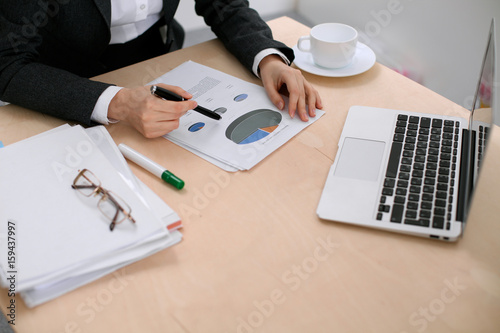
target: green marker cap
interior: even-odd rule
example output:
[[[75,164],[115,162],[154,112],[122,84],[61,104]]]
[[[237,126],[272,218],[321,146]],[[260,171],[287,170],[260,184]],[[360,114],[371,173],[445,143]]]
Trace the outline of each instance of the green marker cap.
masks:
[[[178,189],[182,189],[184,187],[185,183],[184,181],[179,178],[169,171],[167,170],[166,170],[162,173],[161,177],[164,181],[172,185]]]

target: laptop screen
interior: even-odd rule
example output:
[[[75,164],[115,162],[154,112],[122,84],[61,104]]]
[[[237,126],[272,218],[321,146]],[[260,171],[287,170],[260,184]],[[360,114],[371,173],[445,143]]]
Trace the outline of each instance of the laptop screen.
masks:
[[[494,96],[497,85],[495,81],[495,22],[492,20],[488,39],[480,74],[473,101],[469,126],[470,133],[469,138],[470,155],[469,164],[469,189],[468,194],[472,195],[479,173],[489,136],[492,124],[500,121],[500,110],[497,105],[493,105],[496,101],[494,100],[500,96]],[[469,205],[471,200],[467,200]]]

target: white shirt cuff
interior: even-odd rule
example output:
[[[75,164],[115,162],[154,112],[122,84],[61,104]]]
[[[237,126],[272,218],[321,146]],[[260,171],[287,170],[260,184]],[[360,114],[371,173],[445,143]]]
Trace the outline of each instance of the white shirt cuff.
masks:
[[[273,54],[279,55],[287,65],[291,65],[289,60],[283,53],[278,50],[273,48],[268,48],[270,49],[265,49],[259,52],[255,57],[254,62],[252,68],[253,73],[258,77],[260,78],[259,71],[259,65],[262,60],[263,59],[267,56]]]
[[[91,120],[99,123],[105,125],[109,125],[110,123],[114,123],[119,122],[116,120],[108,119],[108,108],[111,101],[118,92],[123,87],[110,86],[101,94],[97,102],[91,115]]]

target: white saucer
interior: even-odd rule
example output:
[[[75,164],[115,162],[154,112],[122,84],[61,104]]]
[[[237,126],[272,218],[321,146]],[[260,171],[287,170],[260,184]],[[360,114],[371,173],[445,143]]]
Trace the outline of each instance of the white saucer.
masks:
[[[360,74],[370,69],[375,64],[376,58],[375,53],[365,44],[358,42],[353,60],[348,66],[336,69],[330,69],[317,66],[313,61],[312,56],[309,52],[304,52],[298,49],[296,45],[292,47],[295,54],[295,58],[294,62],[297,67],[307,72],[318,75],[328,77],[346,77]]]

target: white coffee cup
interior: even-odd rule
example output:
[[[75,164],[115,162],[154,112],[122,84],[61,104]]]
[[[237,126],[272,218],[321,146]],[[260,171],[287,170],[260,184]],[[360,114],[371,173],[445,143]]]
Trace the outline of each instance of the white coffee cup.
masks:
[[[351,63],[355,53],[358,37],[358,32],[352,27],[348,25],[340,23],[325,23],[314,26],[311,30],[309,36],[304,36],[300,37],[297,44],[297,48],[304,52],[310,52],[316,65],[323,67],[332,69],[345,67]],[[303,43],[309,40],[309,48],[305,47]]]

